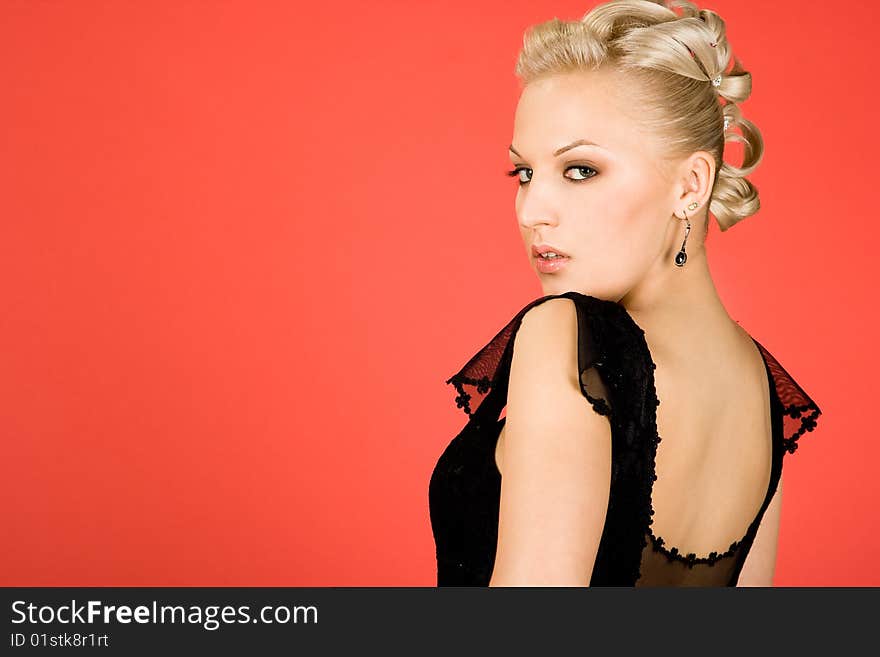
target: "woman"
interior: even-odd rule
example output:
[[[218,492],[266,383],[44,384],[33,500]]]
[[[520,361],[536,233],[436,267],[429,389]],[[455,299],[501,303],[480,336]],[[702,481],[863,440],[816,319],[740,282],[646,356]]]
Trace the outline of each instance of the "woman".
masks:
[[[759,132],[737,109],[751,92],[751,77],[730,55],[723,19],[688,2],[620,0],[599,5],[578,21],[551,20],[528,30],[515,70],[524,85],[516,111],[510,155],[518,182],[516,213],[527,254],[540,279],[545,295],[527,305],[449,381],[458,389],[457,403],[469,416],[468,424],[440,456],[430,481],[430,509],[438,562],[438,585],[506,586],[629,585],[772,585],[781,500],[783,455],[795,451],[798,437],[814,428],[820,409],[767,351],[728,315],[711,280],[704,243],[711,211],[723,232],[760,209],[757,190],[745,177],[759,164],[764,146]],[[725,140],[742,140],[746,153],[741,169],[722,161]]]

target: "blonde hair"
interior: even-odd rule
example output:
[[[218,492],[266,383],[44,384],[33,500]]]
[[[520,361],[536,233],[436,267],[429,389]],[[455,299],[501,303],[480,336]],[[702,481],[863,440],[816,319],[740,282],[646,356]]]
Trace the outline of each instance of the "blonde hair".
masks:
[[[665,151],[663,156],[673,160],[703,149],[714,156],[716,168],[709,208],[722,231],[758,211],[760,206],[757,188],[745,177],[757,167],[763,155],[763,140],[758,127],[743,117],[737,104],[747,99],[751,92],[751,76],[734,56],[732,70],[725,72],[731,58],[724,21],[713,11],[699,8],[685,0],[611,0],[595,7],[579,20],[565,21],[555,18],[532,26],[526,30],[515,68],[516,76],[525,84],[548,75],[609,67],[620,72],[638,88],[639,105],[633,116],[662,140]],[[738,141],[744,144],[744,156],[741,168],[722,161],[726,141]],[[720,76],[720,86],[715,86],[711,81]],[[742,134],[733,133],[732,127],[738,127]],[[681,16],[673,8],[682,8]]]

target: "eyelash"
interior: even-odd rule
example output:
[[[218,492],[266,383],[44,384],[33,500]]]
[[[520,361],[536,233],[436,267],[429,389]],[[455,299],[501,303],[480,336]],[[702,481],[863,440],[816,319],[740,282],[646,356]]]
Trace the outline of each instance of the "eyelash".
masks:
[[[576,165],[574,166],[570,166],[565,169],[566,172],[570,169],[584,169],[594,172],[585,178],[579,179],[570,179],[572,182],[579,183],[585,182],[599,174],[597,171],[591,167],[584,165]],[[509,171],[505,171],[505,175],[513,177],[517,177],[520,171],[529,169],[527,167],[517,167]],[[520,179],[518,182],[519,186],[524,186],[528,181],[524,182]]]

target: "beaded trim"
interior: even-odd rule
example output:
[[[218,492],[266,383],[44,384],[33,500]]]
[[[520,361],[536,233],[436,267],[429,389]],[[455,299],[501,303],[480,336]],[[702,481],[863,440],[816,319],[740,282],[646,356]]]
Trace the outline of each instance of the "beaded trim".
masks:
[[[817,419],[821,415],[821,411],[816,403],[796,384],[794,380],[770,352],[763,347],[758,341],[753,339],[762,354],[773,379],[776,396],[783,408],[782,412],[783,416],[801,420],[798,429],[789,435],[783,435],[782,442],[784,449],[789,453],[794,453],[798,446],[798,441],[805,433],[813,431],[817,425]],[[804,403],[790,403],[793,399]],[[783,422],[783,431],[787,430]]]
[[[476,389],[479,394],[487,393],[491,387],[491,382],[487,375],[478,379],[473,379],[469,377],[456,375],[447,380],[446,384],[452,384],[459,394],[454,398],[457,408],[462,408],[465,413],[469,416],[473,415],[470,405],[471,395],[464,390],[464,385],[476,386]]]
[[[813,431],[817,425],[817,419],[821,413],[817,405],[811,402],[805,405],[792,405],[784,408],[783,414],[795,419],[801,418],[801,426],[796,432],[789,437],[783,437],[783,444],[786,450],[790,453],[794,453],[798,446],[797,440],[807,432]]]
[[[695,553],[681,554],[676,547],[666,549],[664,539],[655,536],[649,529],[648,535],[655,549],[665,555],[669,561],[677,560],[685,562],[687,566],[692,568],[697,564],[706,564],[711,565],[724,558],[730,556],[735,553],[744,540],[744,538],[733,542],[725,552],[719,554],[717,551],[710,552],[708,556],[702,557],[697,557]]]

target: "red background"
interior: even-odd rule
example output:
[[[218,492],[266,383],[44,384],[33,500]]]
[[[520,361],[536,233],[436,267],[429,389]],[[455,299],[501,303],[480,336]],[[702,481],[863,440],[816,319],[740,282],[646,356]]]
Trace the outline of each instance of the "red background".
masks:
[[[465,421],[444,381],[541,289],[520,245],[513,207],[516,181],[504,176],[518,90],[512,67],[526,26],[551,17],[578,18],[594,3],[495,0],[480,2],[291,3],[287,2],[5,2],[0,9],[0,70],[2,74],[0,188],[0,380],[2,585],[155,585],[432,586],[436,575],[426,489],[435,460]],[[880,585],[877,463],[880,456],[874,412],[877,223],[873,199],[877,145],[872,25],[880,16],[874,2],[849,3],[845,12],[820,3],[724,1],[710,5],[726,20],[733,51],[754,74],[754,94],[741,109],[764,133],[767,154],[752,179],[761,191],[762,210],[724,235],[713,225],[708,246],[716,282],[731,314],[782,362],[824,410],[818,427],[787,460],[776,585]]]

